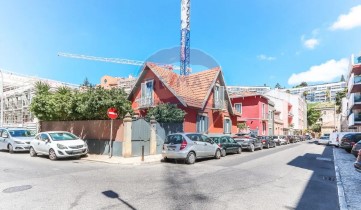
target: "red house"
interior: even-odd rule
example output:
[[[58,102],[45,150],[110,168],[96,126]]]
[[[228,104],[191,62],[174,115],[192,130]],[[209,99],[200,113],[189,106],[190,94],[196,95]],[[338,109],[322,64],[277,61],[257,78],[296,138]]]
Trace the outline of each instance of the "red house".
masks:
[[[128,98],[131,101],[133,110],[139,117],[143,117],[147,114],[147,110],[161,103],[168,103],[177,104],[178,107],[186,112],[183,126],[185,132],[220,133],[237,133],[237,120],[232,108],[228,94],[225,87],[224,77],[220,68],[216,68],[192,74],[188,76],[181,76],[173,72],[173,70],[158,66],[148,62],[143,69],[135,85]]]
[[[268,103],[269,99],[262,95],[255,93],[246,92],[240,95],[235,95],[231,96],[231,103],[234,108],[235,112],[241,114],[241,117],[238,117],[238,122],[242,122],[246,124],[249,130],[252,131],[258,135],[268,135],[268,126],[269,128],[268,119],[269,121],[268,112],[269,112],[268,107]]]

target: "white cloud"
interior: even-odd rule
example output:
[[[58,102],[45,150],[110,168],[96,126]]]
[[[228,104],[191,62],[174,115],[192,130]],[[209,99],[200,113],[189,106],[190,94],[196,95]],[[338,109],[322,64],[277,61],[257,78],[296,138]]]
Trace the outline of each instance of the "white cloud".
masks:
[[[260,60],[272,61],[276,59],[276,57],[267,56],[263,54],[259,55],[256,57]]]
[[[291,75],[291,76],[288,80],[288,84],[291,85],[297,85],[301,83],[302,82],[330,82],[339,77],[341,77],[341,75],[346,75],[348,70],[349,60],[346,58],[340,59],[342,60],[337,61],[333,59],[325,62],[325,63],[315,66],[310,67],[310,69],[306,71],[296,74],[295,73]]]
[[[351,29],[356,27],[361,26],[361,4],[350,9],[349,13],[347,14],[343,14],[339,16],[336,22],[334,22],[330,28],[332,30],[342,29],[345,30]]]
[[[317,39],[313,38],[310,39],[304,40],[303,39],[303,43],[305,47],[309,49],[314,49],[318,44],[319,46],[319,41]]]

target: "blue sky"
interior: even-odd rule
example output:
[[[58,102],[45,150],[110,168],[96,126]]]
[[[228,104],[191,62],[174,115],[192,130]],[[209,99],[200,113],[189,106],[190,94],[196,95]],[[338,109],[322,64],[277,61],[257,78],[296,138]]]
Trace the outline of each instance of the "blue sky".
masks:
[[[341,74],[347,73],[348,59],[351,54],[360,54],[361,48],[361,1],[349,0],[306,0],[300,1],[278,0],[229,0],[225,1],[213,0],[193,0],[191,10],[191,47],[202,51],[212,56],[222,67],[228,85],[261,85],[266,84],[273,87],[277,82],[284,86],[289,87],[304,81],[311,83],[319,83],[339,80]],[[87,77],[93,83],[99,83],[101,75],[124,76],[139,74],[139,67],[58,57],[57,52],[65,52],[97,56],[145,60],[160,50],[180,46],[180,0],[107,0],[103,1],[89,0],[55,0],[49,1],[1,0],[0,5],[0,68],[24,74],[79,84]]]

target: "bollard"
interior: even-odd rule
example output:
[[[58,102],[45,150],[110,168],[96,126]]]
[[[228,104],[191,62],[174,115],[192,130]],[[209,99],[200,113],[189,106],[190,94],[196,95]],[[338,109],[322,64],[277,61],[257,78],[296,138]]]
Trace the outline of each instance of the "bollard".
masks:
[[[145,162],[144,161],[144,144],[142,147],[142,154],[141,161]]]

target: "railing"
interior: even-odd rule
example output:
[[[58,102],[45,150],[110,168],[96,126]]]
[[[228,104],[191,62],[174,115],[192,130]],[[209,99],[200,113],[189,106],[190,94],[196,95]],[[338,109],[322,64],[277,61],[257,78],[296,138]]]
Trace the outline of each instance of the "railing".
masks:
[[[356,103],[360,103],[361,101],[361,95],[359,94],[355,94],[353,95],[354,99],[355,104]]]
[[[355,102],[354,97],[355,99],[355,94],[353,93],[351,94],[350,95],[348,101],[348,108],[352,108]]]
[[[288,115],[289,117],[293,117],[294,116],[292,112],[289,112]]]
[[[353,85],[354,78],[354,74],[351,74],[351,76],[348,83],[348,93],[350,93]]]
[[[226,105],[225,101],[223,100],[216,100],[215,99],[213,108],[216,109],[222,110],[225,109]]]
[[[145,98],[141,98],[140,101],[140,107],[142,108],[146,107],[150,107],[154,105],[154,103],[153,98],[149,97]]]
[[[361,64],[361,56],[357,57],[354,57],[353,64]]]
[[[357,122],[355,121],[360,122],[361,120],[361,113],[353,113],[354,115],[354,121]]]
[[[361,83],[361,76],[359,75],[355,76],[354,77],[354,81],[353,79],[354,83],[355,84]]]

